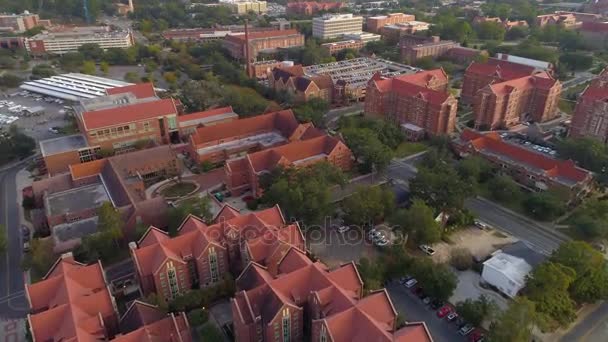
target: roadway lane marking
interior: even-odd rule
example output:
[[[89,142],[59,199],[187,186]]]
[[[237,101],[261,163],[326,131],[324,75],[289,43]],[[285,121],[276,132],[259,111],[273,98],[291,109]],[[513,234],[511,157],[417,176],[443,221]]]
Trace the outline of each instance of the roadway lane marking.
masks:
[[[6,296],[0,298],[0,303],[2,303],[12,300],[10,299],[15,299],[25,295],[25,291],[19,291]]]
[[[8,191],[6,191],[6,185],[5,181],[6,175],[5,173],[2,178],[2,183],[4,186],[4,197],[5,203],[4,207],[5,217],[5,221],[4,223],[7,237],[8,247],[6,250],[6,274],[7,284],[6,292],[7,296],[10,296],[10,254],[9,250],[11,245],[9,232],[10,227],[8,227]]]

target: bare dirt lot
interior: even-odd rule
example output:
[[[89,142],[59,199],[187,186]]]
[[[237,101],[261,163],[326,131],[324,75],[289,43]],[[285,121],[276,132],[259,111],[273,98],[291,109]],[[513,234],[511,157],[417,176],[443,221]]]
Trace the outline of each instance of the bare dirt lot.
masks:
[[[449,262],[451,251],[456,248],[465,248],[469,250],[471,254],[479,259],[484,259],[496,250],[503,246],[518,241],[513,237],[495,230],[482,230],[472,227],[456,232],[450,236],[451,244],[444,242],[437,243],[432,246],[436,252],[433,256],[434,262]]]

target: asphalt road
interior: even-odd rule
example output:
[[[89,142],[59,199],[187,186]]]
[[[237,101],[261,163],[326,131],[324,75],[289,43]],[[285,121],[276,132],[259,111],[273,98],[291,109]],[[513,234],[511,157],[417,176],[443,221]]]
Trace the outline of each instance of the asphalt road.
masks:
[[[5,318],[21,318],[25,317],[29,310],[27,301],[24,292],[24,274],[21,268],[22,246],[19,217],[19,209],[16,202],[17,192],[15,179],[17,171],[23,166],[18,166],[0,173],[0,223],[6,227],[7,235],[7,252],[0,257],[0,317]]]
[[[448,322],[444,319],[437,318],[435,311],[423,304],[421,300],[414,295],[402,285],[395,282],[386,285],[386,289],[389,293],[391,300],[399,314],[404,315],[406,322],[425,322],[435,342],[450,342],[467,341],[469,340],[458,334],[456,325]]]
[[[499,205],[489,201],[476,198],[472,198],[465,201],[465,206],[476,214],[480,219],[497,228],[514,236],[519,239],[527,242],[537,248],[538,251],[548,255],[554,250],[558,248],[560,244],[569,240],[569,238],[559,233],[554,231],[550,228],[541,226],[541,224],[509,211]]]
[[[569,342],[574,341],[581,342],[608,341],[608,302],[604,302],[584,319],[575,326],[565,335],[559,340],[562,342]]]

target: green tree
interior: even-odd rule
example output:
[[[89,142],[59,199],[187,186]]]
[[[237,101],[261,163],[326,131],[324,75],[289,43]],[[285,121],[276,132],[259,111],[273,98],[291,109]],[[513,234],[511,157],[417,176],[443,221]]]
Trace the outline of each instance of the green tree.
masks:
[[[493,169],[491,165],[484,159],[475,155],[470,157],[466,158],[459,161],[456,169],[459,175],[462,179],[466,181],[471,182],[471,184],[482,183],[488,180],[493,174]]]
[[[9,73],[4,73],[4,74],[0,76],[0,88],[15,88],[19,86],[23,80],[19,77],[13,74]]]
[[[97,228],[100,233],[104,234],[113,241],[117,243],[122,238],[123,234],[123,228],[124,224],[120,212],[109,202],[105,202],[97,209],[98,221]]]
[[[458,280],[455,274],[451,271],[449,267],[444,264],[435,264],[430,258],[421,258],[412,264],[412,274],[418,281],[421,287],[424,288],[426,294],[433,298],[442,301],[447,301],[451,296],[456,288]]]
[[[495,22],[486,21],[486,22],[481,23],[476,27],[476,31],[479,38],[489,40],[499,41],[503,41],[506,33],[505,29],[503,25]]]
[[[494,177],[488,182],[488,187],[490,191],[492,198],[502,203],[513,204],[518,203],[522,200],[523,196],[522,191],[520,187],[510,176],[501,174]]]
[[[518,26],[514,27],[513,27],[507,31],[505,35],[505,39],[511,41],[521,39],[526,37],[529,33],[529,29],[525,27]]]
[[[363,281],[364,289],[368,292],[377,290],[382,288],[385,276],[384,273],[384,265],[379,263],[374,263],[365,257],[361,257],[357,265],[357,269]]]
[[[80,72],[85,74],[94,75],[96,72],[96,66],[94,62],[92,61],[85,61],[82,66],[80,70]]]
[[[608,164],[608,149],[604,143],[598,140],[591,138],[584,137],[575,139],[569,138],[558,142],[557,146],[558,156],[562,159],[571,159],[578,163],[583,168],[596,172],[596,176],[599,181],[605,181],[605,174]]]
[[[435,220],[435,215],[432,208],[430,207],[421,200],[415,199],[410,207],[411,208],[398,210],[390,219],[390,223],[397,228],[402,230],[406,234],[411,234],[416,243],[424,244],[429,243],[433,243],[439,241],[441,237],[441,230],[438,223]]]
[[[575,52],[564,53],[564,54],[560,55],[559,60],[561,64],[567,68],[572,71],[589,70],[593,65],[593,57],[585,53]]]
[[[569,295],[568,289],[576,277],[576,273],[573,269],[557,263],[549,262],[545,262],[535,268],[528,278],[526,284],[526,293],[529,299],[535,302],[537,311],[544,314],[549,317],[561,326],[566,326],[573,321],[576,316],[574,304]]]
[[[471,268],[473,265],[473,257],[471,253],[468,249],[463,247],[464,248],[455,248],[451,250],[450,255],[450,264],[455,268],[460,271],[464,271]]]
[[[0,69],[13,69],[16,65],[16,59],[9,55],[0,55]]]
[[[458,302],[456,305],[456,310],[460,316],[464,318],[467,322],[476,326],[480,326],[483,321],[492,317],[497,310],[497,307],[493,300],[487,298],[485,295],[481,295],[480,297],[474,300],[469,298],[462,302]]]
[[[535,303],[524,297],[519,297],[510,303],[509,308],[505,311],[497,316],[490,326],[488,336],[488,340],[494,342],[529,342],[532,337],[532,329],[535,323],[539,323],[539,318],[536,309]]]
[[[109,73],[109,65],[106,61],[102,61],[100,64],[100,69],[103,74],[106,75]]]
[[[344,217],[345,223],[357,225],[361,227],[370,225],[392,214],[395,207],[395,200],[394,195],[390,189],[377,186],[360,186],[352,195],[344,199],[341,206],[345,214]]]
[[[168,213],[169,229],[169,234],[173,236],[177,235],[177,230],[189,214],[191,214],[202,219],[203,221],[208,222],[213,218],[211,211],[211,201],[209,197],[199,197],[195,196],[181,201],[176,207],[170,208]]]
[[[50,65],[46,64],[40,64],[33,67],[32,70],[31,78],[36,79],[44,78],[49,77],[57,75],[55,71]]]
[[[129,72],[125,73],[124,77],[123,77],[125,81],[132,83],[139,83],[140,79],[139,75],[135,72]]]
[[[576,272],[576,277],[569,289],[572,298],[579,303],[591,303],[608,298],[608,276],[606,266],[606,262],[602,254],[583,241],[571,241],[562,244],[551,256],[551,261],[558,263],[571,268]]]
[[[321,222],[324,218],[330,216],[333,211],[330,187],[337,184],[343,185],[345,181],[344,175],[339,169],[328,163],[318,163],[301,169],[288,168],[284,169],[278,168],[260,182],[261,187],[265,189],[260,201],[268,206],[276,204],[280,205],[289,220],[299,220],[309,224]]]
[[[315,126],[322,127],[324,124],[324,116],[329,108],[329,104],[322,99],[318,98],[313,98],[308,101],[304,103],[297,105],[294,109],[294,113],[300,122],[312,122]]]
[[[380,171],[384,170],[389,164],[392,157],[392,152],[389,147],[383,144],[379,139],[375,132],[367,128],[348,128],[343,130],[342,131],[346,143],[353,153],[356,159],[362,163],[362,171],[369,172],[373,169]]]
[[[555,193],[550,191],[546,192],[534,193],[527,196],[526,197],[523,203],[524,207],[530,216],[543,221],[555,219],[565,212],[565,200]]]
[[[178,77],[177,77],[175,72],[165,72],[163,75],[163,77],[167,83],[171,84],[172,85],[176,84]]]
[[[83,65],[85,61],[85,58],[83,54],[79,52],[69,52],[59,57],[59,63],[62,69],[68,71],[78,71]]]
[[[87,43],[82,45],[78,48],[78,52],[80,52],[84,57],[84,59],[97,61],[101,59],[104,55],[104,50],[96,43]]]
[[[453,168],[443,165],[441,167],[430,169],[426,167],[421,167],[418,172],[415,178],[410,181],[410,192],[413,197],[421,199],[430,206],[440,211],[449,213],[463,209],[464,200],[472,194],[472,185],[463,181]]]
[[[54,246],[54,242],[50,237],[45,239],[32,239],[30,246],[30,253],[24,257],[22,264],[22,268],[26,270],[31,270],[33,278],[39,279],[45,275],[56,260],[57,258],[53,250]]]

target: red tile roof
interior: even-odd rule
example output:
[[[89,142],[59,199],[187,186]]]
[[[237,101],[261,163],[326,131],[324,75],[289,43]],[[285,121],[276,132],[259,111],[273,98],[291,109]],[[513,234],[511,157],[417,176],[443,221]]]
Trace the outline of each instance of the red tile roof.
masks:
[[[141,84],[127,85],[129,86],[118,87],[106,89],[106,94],[109,95],[119,94],[126,93],[132,93],[136,98],[141,99],[145,98],[156,97],[156,93],[154,87],[152,83],[139,83]]]
[[[292,111],[289,109],[242,119],[207,127],[199,127],[191,137],[193,144],[202,144],[218,140],[266,132],[279,131],[286,136],[290,135],[295,131],[299,124]]]
[[[500,79],[504,81],[523,77],[531,75],[534,73],[534,67],[512,63],[500,60],[490,59],[488,63],[472,62],[466,70],[466,73],[468,73],[486,76],[492,76],[496,75]]]
[[[186,317],[184,313],[169,313],[166,318],[153,322],[127,334],[118,336],[110,341],[117,342],[159,342],[163,341],[180,342],[189,342],[193,341],[189,325]]]
[[[275,38],[279,38],[292,35],[301,35],[296,29],[289,29],[287,30],[274,30],[270,31],[250,32],[249,37],[250,40],[260,39]],[[245,43],[245,33],[239,34],[234,35],[230,34],[226,36],[226,40],[234,41],[240,43]]]
[[[225,106],[227,107],[216,108],[204,111],[180,115],[177,118],[179,123],[189,121],[213,117],[214,116],[218,116],[224,114],[235,114],[231,106]]]
[[[527,76],[498,83],[490,84],[489,86],[492,91],[496,94],[506,94],[510,93],[515,90],[521,91],[523,90],[535,88],[536,89],[541,89],[548,90],[554,86],[559,82],[553,78],[546,72],[542,72],[531,76]]]
[[[144,120],[149,120],[164,116],[178,113],[175,103],[173,99],[159,99],[159,100],[136,103],[123,106],[95,111],[85,112],[82,115],[83,122],[86,130],[91,130]]]
[[[590,171],[577,167],[572,160],[563,161],[551,158],[540,153],[534,152],[522,146],[504,142],[498,134],[494,133],[483,134],[478,132],[467,129],[463,131],[460,137],[461,141],[469,143],[478,151],[489,151],[495,154],[503,155],[513,160],[530,166],[543,171],[548,178],[561,178],[569,181],[575,183],[583,181],[592,176]]]
[[[436,70],[425,71],[412,74],[399,76],[391,78],[384,78],[377,73],[372,79],[372,82],[375,82],[377,88],[382,92],[394,92],[397,94],[410,97],[419,96],[423,98],[427,101],[434,104],[442,104],[452,96],[444,91],[438,91],[428,88],[434,83],[447,83],[447,76],[442,69],[434,69]]]
[[[273,169],[278,165],[291,166],[296,162],[317,156],[324,159],[330,154],[339,146],[348,149],[342,142],[335,138],[326,135],[306,140],[297,141],[276,147],[249,154],[246,158],[248,158],[255,172],[260,172]]]
[[[104,338],[106,333],[105,326],[114,323],[117,319],[112,297],[107,288],[104,277],[103,270],[100,263],[86,265],[76,262],[70,254],[64,254],[53,266],[47,275],[40,282],[30,285],[26,285],[26,292],[32,311],[37,313],[28,316],[33,337],[38,341],[45,341],[49,340],[58,341],[96,341]]]
[[[215,219],[213,224],[208,226],[199,219],[191,215],[186,218],[178,230],[178,236],[170,238],[163,232],[151,227],[138,244],[138,248],[133,251],[133,256],[143,276],[154,274],[164,262],[169,259],[179,263],[185,264],[184,257],[190,255],[198,258],[208,245],[212,244],[223,249],[223,242],[229,230],[234,230],[251,241],[259,238],[266,239],[263,243],[255,242],[268,250],[262,250],[256,247],[256,255],[265,260],[277,260],[272,258],[277,248],[284,244],[304,249],[304,240],[298,226],[286,226],[279,208],[275,206],[261,211],[244,215],[240,214],[234,217],[234,209],[224,207]],[[266,243],[272,240],[276,243]]]

